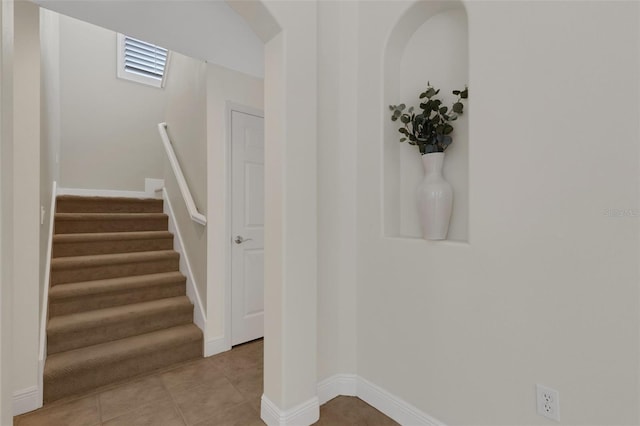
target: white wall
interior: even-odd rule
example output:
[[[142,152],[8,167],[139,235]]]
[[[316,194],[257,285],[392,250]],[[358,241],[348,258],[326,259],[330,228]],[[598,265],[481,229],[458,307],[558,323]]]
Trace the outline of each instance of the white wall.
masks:
[[[206,228],[191,221],[169,165],[165,167],[165,182],[190,261],[200,296],[205,305],[207,321],[205,341],[218,348],[222,347],[227,333],[225,317],[228,308],[225,303],[229,238],[227,230],[228,212],[228,153],[227,101],[263,110],[264,91],[262,79],[175,53],[171,60],[171,72],[166,83],[167,97],[166,120],[171,140],[199,211],[206,215],[208,220]]]
[[[207,134],[208,144],[207,149],[208,213],[207,237],[209,242],[207,272],[209,279],[209,291],[207,295],[207,317],[208,323],[206,341],[213,341],[224,338],[228,331],[224,313],[231,307],[226,305],[227,297],[225,286],[229,271],[227,265],[229,253],[230,235],[227,226],[229,222],[228,212],[229,200],[228,195],[230,164],[229,159],[227,101],[261,110],[264,110],[264,80],[213,64],[208,64],[206,72],[207,86]]]
[[[165,90],[125,80],[116,78],[116,33],[69,17],[60,16],[60,98],[61,118],[60,187],[144,191],[144,178],[161,178],[163,168],[163,152],[156,125],[163,121],[166,96]]]
[[[167,103],[165,119],[171,142],[198,210],[206,215],[207,211],[207,95],[206,64],[202,61],[194,59],[178,54],[172,53],[171,62],[171,69],[166,82],[166,93]],[[206,302],[207,286],[207,249],[206,228],[192,221],[181,194],[173,171],[163,149],[165,184],[190,263],[201,300]]]
[[[2,28],[0,32],[1,49],[0,56],[0,191],[0,331],[0,424],[11,425],[13,413],[12,401],[13,391],[12,369],[13,359],[13,325],[12,321],[13,311],[13,200],[13,94],[14,3],[12,0],[0,2],[0,20]]]
[[[60,127],[60,49],[59,14],[40,8],[41,77],[41,110],[40,135],[41,139],[40,150],[40,204],[44,209],[44,220],[40,228],[40,297],[42,300],[44,288],[49,284],[44,282],[47,250],[50,224],[50,211],[52,192],[53,181],[59,181]]]
[[[15,3],[13,82],[13,182],[13,199],[9,208],[13,209],[12,231],[13,273],[13,339],[11,347],[13,352],[12,377],[4,379],[12,381],[14,396],[31,394],[37,400],[38,370],[39,314],[38,316],[40,270],[39,266],[40,220],[40,57],[39,7],[31,2],[20,1]],[[16,403],[14,407],[18,414],[25,408]]]
[[[266,43],[265,108],[265,247],[265,396],[284,411],[305,403],[313,402],[316,395],[317,371],[317,178],[317,10],[314,2],[269,2],[264,3],[283,31]],[[308,411],[314,416],[318,413],[317,409]]]
[[[552,424],[535,413],[535,383],[542,383],[559,391],[562,424],[637,424],[639,420],[638,217],[607,217],[605,209],[638,209],[638,7],[638,3],[578,2],[466,2],[469,28],[469,217],[470,245],[382,237],[382,129],[389,117],[382,95],[386,83],[382,68],[384,47],[393,26],[410,2],[359,2],[359,49],[351,52],[359,57],[358,146],[358,374],[448,424]]]
[[[13,195],[13,251],[14,255],[13,276],[14,281],[13,308],[13,379],[14,393],[32,389],[38,382],[39,305],[40,271],[39,265],[40,221],[40,76],[39,11],[38,5],[25,1],[17,1],[15,5],[14,105],[14,120],[13,183],[19,185]]]
[[[357,343],[356,324],[357,257],[356,246],[357,215],[356,168],[358,154],[355,142],[358,136],[358,129],[348,117],[357,117],[357,55],[352,54],[357,48],[357,2],[320,2],[318,6],[318,106],[318,304],[318,379],[323,380],[335,374],[356,372],[356,347]]]
[[[242,18],[229,7],[225,1],[160,1],[156,0],[110,1],[100,0],[88,2],[81,2],[65,0],[38,0],[37,3],[45,7],[103,27],[161,45],[171,50],[258,77],[264,77],[264,45]]]

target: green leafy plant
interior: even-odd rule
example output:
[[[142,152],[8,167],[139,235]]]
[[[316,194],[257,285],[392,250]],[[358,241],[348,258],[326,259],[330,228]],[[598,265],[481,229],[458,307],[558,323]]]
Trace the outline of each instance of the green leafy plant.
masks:
[[[463,112],[464,106],[461,100],[468,99],[468,90],[467,86],[462,90],[453,90],[452,93],[458,97],[451,108],[442,105],[442,101],[435,96],[441,91],[432,87],[428,81],[427,88],[418,98],[422,101],[419,105],[420,112],[415,112],[413,105],[407,109],[405,104],[395,105],[390,105],[391,115],[391,121],[400,121],[404,125],[398,129],[402,136],[399,142],[407,142],[412,145],[416,145],[422,155],[437,152],[444,152],[452,142],[451,134],[454,129],[452,122],[456,120]]]

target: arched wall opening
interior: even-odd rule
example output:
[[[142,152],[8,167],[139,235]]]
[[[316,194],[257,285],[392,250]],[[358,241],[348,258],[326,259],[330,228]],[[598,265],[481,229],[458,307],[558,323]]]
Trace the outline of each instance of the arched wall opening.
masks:
[[[418,1],[398,20],[390,35],[384,55],[384,100],[385,110],[382,154],[384,170],[383,177],[383,235],[387,237],[422,238],[415,197],[415,190],[423,175],[422,166],[417,148],[406,143],[400,143],[399,122],[393,122],[389,119],[387,105],[404,103],[409,106],[419,107],[418,95],[425,90],[428,81],[441,91],[439,95],[445,105],[450,106],[456,98],[451,92],[455,89],[462,89],[469,81],[468,50],[468,27],[466,10],[461,0],[451,1]],[[469,237],[469,142],[468,119],[469,110],[468,103],[464,113],[454,124],[453,143],[447,150],[443,173],[446,180],[452,185],[454,193],[454,204],[447,240],[466,242]]]
[[[262,0],[249,1],[239,0],[228,2],[244,19],[265,44],[265,198],[269,200],[265,207],[265,382],[263,404],[266,399],[271,423],[281,421],[273,418],[301,404],[306,404],[305,416],[310,425],[318,416],[316,352],[317,228],[308,224],[316,222],[316,113],[316,7],[312,2],[273,2]],[[58,8],[74,7],[76,18],[126,33],[134,27],[123,18],[124,13],[105,13],[121,7],[148,10],[157,2],[116,2],[96,0],[91,2],[41,2],[43,7],[74,16]],[[167,29],[149,25],[146,34],[139,34],[153,43],[161,34],[167,34]],[[178,33],[193,22],[177,19],[170,31]],[[181,51],[181,45],[173,49]]]

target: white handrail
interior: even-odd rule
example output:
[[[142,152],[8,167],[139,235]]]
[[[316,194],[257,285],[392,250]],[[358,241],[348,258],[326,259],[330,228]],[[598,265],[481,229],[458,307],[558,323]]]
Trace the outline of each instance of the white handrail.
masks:
[[[158,124],[158,128],[170,163],[175,176],[183,198],[191,218],[195,222],[200,224],[206,227],[207,220],[205,216],[198,211],[178,161],[170,141],[167,131],[167,124],[163,122]]]

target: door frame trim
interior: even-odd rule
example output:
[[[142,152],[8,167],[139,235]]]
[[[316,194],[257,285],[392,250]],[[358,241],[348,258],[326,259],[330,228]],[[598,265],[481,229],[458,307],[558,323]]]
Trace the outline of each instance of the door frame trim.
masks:
[[[225,347],[232,348],[232,240],[232,165],[232,112],[238,112],[259,117],[264,119],[264,112],[260,109],[236,103],[227,99],[226,103],[225,136],[226,152],[225,157],[226,169],[225,174],[226,178],[225,199],[225,216],[226,214],[225,233],[226,243],[224,247],[226,260],[225,264],[224,303],[224,313]]]

